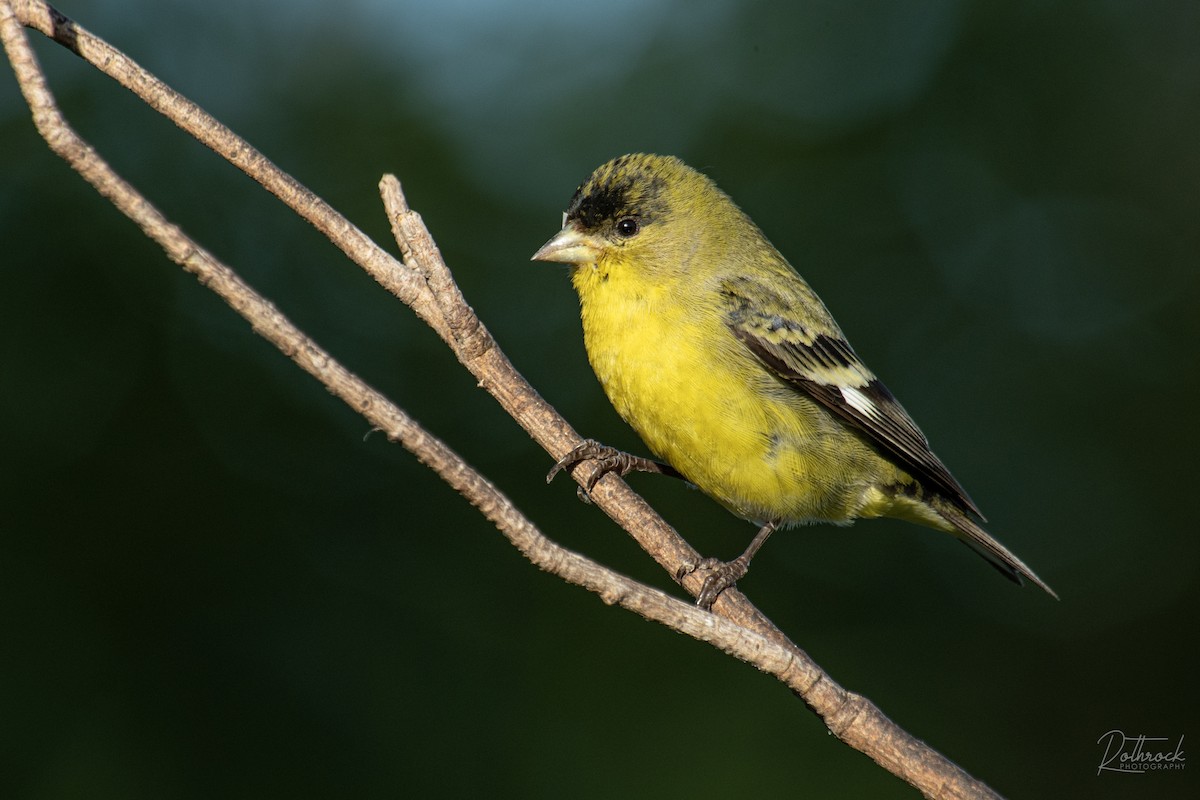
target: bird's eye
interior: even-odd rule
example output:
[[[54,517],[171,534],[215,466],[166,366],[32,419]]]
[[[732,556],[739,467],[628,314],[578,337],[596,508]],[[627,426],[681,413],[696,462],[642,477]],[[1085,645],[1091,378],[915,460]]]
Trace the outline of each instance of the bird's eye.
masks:
[[[617,234],[625,238],[631,238],[639,232],[640,228],[638,220],[632,217],[627,217],[618,221],[616,225]]]

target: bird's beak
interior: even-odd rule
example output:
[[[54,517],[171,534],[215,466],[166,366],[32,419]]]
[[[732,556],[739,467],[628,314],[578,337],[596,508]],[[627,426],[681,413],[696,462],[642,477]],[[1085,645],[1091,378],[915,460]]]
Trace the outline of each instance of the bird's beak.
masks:
[[[556,262],[574,265],[579,265],[595,263],[601,255],[603,244],[601,240],[581,232],[572,224],[568,224],[533,255],[531,261]]]

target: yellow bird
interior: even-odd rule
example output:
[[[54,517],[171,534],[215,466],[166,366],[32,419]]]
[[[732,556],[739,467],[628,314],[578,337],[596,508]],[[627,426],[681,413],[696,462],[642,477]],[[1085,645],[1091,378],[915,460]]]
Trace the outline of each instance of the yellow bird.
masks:
[[[632,153],[603,164],[577,189],[565,213],[563,227],[532,259],[566,263],[580,299],[585,344],[589,360],[611,403],[664,465],[588,441],[558,462],[548,477],[585,459],[596,459],[605,471],[649,471],[680,475],[735,514],[762,526],[743,555],[725,564],[710,558],[696,566],[709,571],[697,602],[705,608],[746,573],[751,558],[777,527],[818,522],[848,524],[857,518],[896,517],[954,534],[1018,584],[1023,576],[1056,597],[1047,584],[976,522],[983,519],[974,502],[931,450],[922,432],[879,379],[863,364],[820,299],[742,210],[708,178],[673,157]]]

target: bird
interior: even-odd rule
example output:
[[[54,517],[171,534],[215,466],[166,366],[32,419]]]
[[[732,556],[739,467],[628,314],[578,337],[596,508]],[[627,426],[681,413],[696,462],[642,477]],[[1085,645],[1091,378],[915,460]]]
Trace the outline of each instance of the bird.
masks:
[[[605,473],[653,472],[680,477],[759,529],[744,553],[727,563],[711,558],[684,566],[676,578],[699,568],[707,573],[696,602],[709,609],[721,593],[745,576],[756,553],[776,529],[815,523],[847,524],[862,518],[894,517],[955,535],[1016,584],[1025,578],[1057,599],[1056,593],[1017,557],[980,526],[986,520],[972,499],[930,448],[928,440],[894,396],[858,356],[820,298],[749,217],[709,177],[672,156],[637,153],[617,157],[600,166],[574,191],[560,229],[531,259],[566,264],[578,297],[586,355],[609,401],[657,458],[642,458],[587,439],[557,461],[546,480],[589,459],[600,467],[586,491]]]

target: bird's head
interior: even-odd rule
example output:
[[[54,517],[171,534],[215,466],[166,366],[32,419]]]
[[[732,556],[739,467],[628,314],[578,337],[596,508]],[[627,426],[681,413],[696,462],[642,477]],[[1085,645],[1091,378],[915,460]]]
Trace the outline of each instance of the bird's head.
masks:
[[[730,212],[742,216],[726,195],[707,177],[671,156],[632,154],[616,158],[597,168],[576,191],[565,213],[563,229],[535,253],[532,260],[567,263],[575,273],[587,268],[606,279],[610,272],[632,270],[645,279],[664,278],[686,270],[694,254],[702,248],[710,250],[723,227],[721,217]]]

